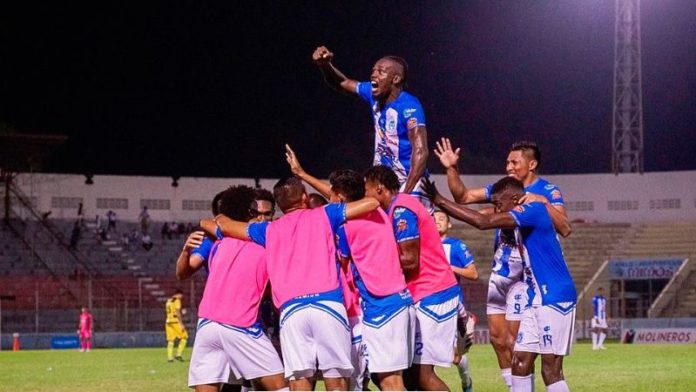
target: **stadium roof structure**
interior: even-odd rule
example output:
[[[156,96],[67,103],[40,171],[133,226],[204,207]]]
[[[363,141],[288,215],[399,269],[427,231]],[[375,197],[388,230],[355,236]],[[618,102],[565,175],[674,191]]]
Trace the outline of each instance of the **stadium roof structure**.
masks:
[[[48,158],[68,139],[68,135],[54,134],[25,134],[12,132],[10,133],[0,134],[0,167],[3,171],[20,172],[25,172],[36,171],[40,169],[42,162]]]

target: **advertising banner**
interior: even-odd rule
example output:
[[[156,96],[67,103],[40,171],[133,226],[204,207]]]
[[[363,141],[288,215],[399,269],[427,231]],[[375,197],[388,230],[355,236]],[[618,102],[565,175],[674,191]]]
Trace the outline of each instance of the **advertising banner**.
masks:
[[[644,329],[626,329],[622,330],[623,343],[648,344],[692,344],[696,343],[696,328],[646,328]]]
[[[608,266],[610,280],[638,280],[661,279],[671,279],[684,262],[684,259],[650,259],[648,260],[611,260]]]

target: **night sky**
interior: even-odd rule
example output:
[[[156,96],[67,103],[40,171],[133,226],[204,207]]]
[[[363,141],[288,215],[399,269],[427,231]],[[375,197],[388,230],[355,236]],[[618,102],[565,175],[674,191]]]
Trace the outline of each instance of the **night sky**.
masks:
[[[248,177],[279,177],[288,173],[283,153],[283,142],[293,145],[307,170],[323,177],[336,168],[365,169],[371,162],[374,133],[368,104],[328,89],[310,56],[316,46],[324,44],[336,54],[334,64],[351,78],[367,80],[372,64],[383,54],[404,56],[410,65],[409,90],[420,98],[426,112],[430,149],[441,136],[447,136],[464,149],[461,171],[473,174],[502,174],[507,150],[514,140],[531,139],[540,143],[543,173],[578,173],[609,172],[611,159],[611,114],[614,46],[614,0],[589,0],[483,1],[369,1],[185,2],[89,3],[55,2],[0,5],[0,122],[26,133],[68,134],[69,140],[44,167],[43,171],[75,173]],[[646,171],[696,170],[696,41],[696,2],[692,0],[642,1],[643,83]],[[431,152],[429,170],[441,174],[441,164]]]

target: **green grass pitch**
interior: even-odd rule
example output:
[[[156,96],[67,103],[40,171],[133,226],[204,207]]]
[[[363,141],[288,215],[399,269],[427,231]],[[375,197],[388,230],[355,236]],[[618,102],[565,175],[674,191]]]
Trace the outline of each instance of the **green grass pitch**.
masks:
[[[81,353],[75,350],[0,352],[0,391],[186,391],[188,363],[167,363],[165,348],[157,349],[97,349],[87,353]],[[692,345],[631,345],[607,344],[607,351],[592,351],[588,343],[575,344],[571,357],[566,358],[564,366],[566,379],[572,391],[692,391],[696,389],[696,347]],[[469,355],[475,391],[505,391],[491,347],[487,345],[475,345]],[[460,390],[458,376],[454,368],[438,369],[438,373],[445,380],[452,390]],[[541,376],[537,376],[536,385],[538,391],[545,391]],[[186,348],[185,357],[190,356],[190,348]],[[537,374],[541,371],[537,361]]]

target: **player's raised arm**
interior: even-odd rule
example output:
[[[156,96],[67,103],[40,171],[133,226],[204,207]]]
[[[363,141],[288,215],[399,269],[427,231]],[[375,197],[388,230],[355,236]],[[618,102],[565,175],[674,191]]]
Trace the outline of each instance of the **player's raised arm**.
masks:
[[[436,187],[433,182],[427,180],[424,189],[434,204],[444,211],[450,216],[467,223],[481,230],[485,230],[499,228],[513,228],[518,226],[517,223],[509,213],[495,213],[486,215],[482,214],[475,210],[463,206],[445,198],[438,192]]]
[[[379,201],[372,197],[366,197],[356,201],[350,202],[346,204],[346,219],[348,220],[353,219],[360,216],[377,209],[380,205]]]
[[[436,147],[434,151],[443,166],[446,170],[448,185],[454,199],[458,203],[463,204],[478,203],[486,201],[485,188],[467,188],[460,177],[458,169],[458,162],[461,149],[452,150],[450,139],[443,137],[440,141],[436,141]]]
[[[414,126],[409,126],[408,135],[412,148],[412,153],[410,163],[410,171],[406,180],[404,189],[404,193],[411,193],[425,172],[428,155],[427,136],[427,131],[425,126],[423,125],[414,124]]]
[[[545,196],[532,193],[527,193],[519,200],[519,204],[529,203],[535,201],[542,202],[545,206],[552,220],[554,228],[558,234],[563,237],[567,237],[571,234],[572,230],[565,207],[562,205],[552,205]]]
[[[195,231],[188,236],[183,248],[181,251],[176,264],[176,276],[178,280],[187,279],[202,267],[203,263],[203,259],[200,255],[191,253],[193,250],[199,248],[203,242],[205,235],[205,231]]]
[[[306,172],[301,166],[299,161],[295,153],[288,144],[285,145],[286,151],[286,160],[288,163],[293,174],[314,188],[326,198],[329,199],[331,195],[331,186]]]
[[[355,95],[357,94],[357,86],[358,82],[345,76],[342,72],[335,68],[331,62],[334,56],[335,55],[324,46],[321,46],[316,48],[312,55],[312,59],[319,68],[323,75],[328,85],[336,90]]]

